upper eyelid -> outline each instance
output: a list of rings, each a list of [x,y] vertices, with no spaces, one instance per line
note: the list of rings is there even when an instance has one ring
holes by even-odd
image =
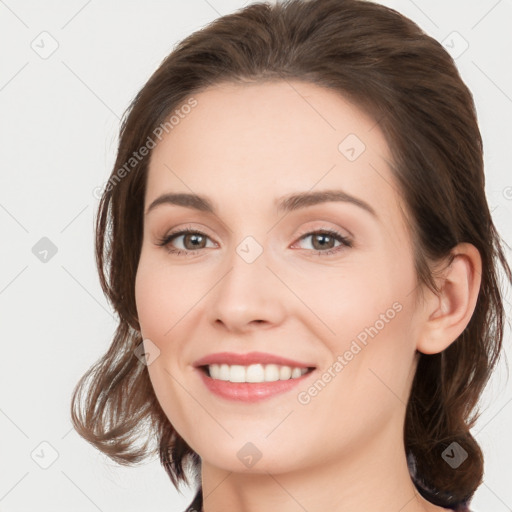
[[[350,230],[345,227],[338,226],[336,227],[330,227],[324,224],[318,227],[307,228],[301,231],[298,237],[318,231],[325,231],[332,230],[337,231],[341,231],[344,233],[340,233],[346,238],[352,239],[354,236]],[[183,225],[184,226],[178,228],[169,230],[165,236],[169,236],[180,233],[183,231],[187,231],[197,232],[203,234],[212,238],[207,232],[208,228],[204,228],[201,226],[197,228],[189,224],[194,224],[193,221],[192,223]],[[325,219],[320,219],[310,222],[323,223],[331,223],[333,222]]]
[[[202,230],[202,228],[192,228],[188,226],[169,231],[164,237],[178,236],[182,236],[186,234],[195,233],[201,234],[213,239],[207,232]],[[296,235],[299,238],[304,237],[302,236],[313,234],[317,232],[338,231],[340,230],[337,228],[324,227],[310,228],[301,231],[300,234]],[[346,238],[351,238],[351,235],[342,235]]]

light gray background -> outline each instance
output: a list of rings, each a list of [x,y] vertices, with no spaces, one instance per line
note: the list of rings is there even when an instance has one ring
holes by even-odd
[[[119,123],[124,109],[177,41],[215,18],[245,5],[240,0],[134,1],[116,2],[112,0],[30,1],[0,0],[0,46],[2,54],[0,77],[1,130],[0,215],[1,233],[0,302],[2,339],[0,421],[0,512],[36,511],[183,511],[193,493],[177,494],[157,460],[139,467],[121,468],[91,447],[73,431],[69,419],[70,393],[81,375],[108,348],[116,323],[99,287],[93,255],[93,221],[98,203],[93,191],[107,180],[114,161]],[[511,171],[512,63],[511,0],[456,1],[392,0],[382,2],[411,18],[433,37],[452,46],[460,72],[474,95],[485,146],[487,196],[498,228],[509,245],[512,238],[512,181]],[[475,512],[503,512],[512,510],[512,441],[512,393],[503,360],[484,397],[485,412],[474,431],[486,455],[486,477],[473,502]],[[31,251],[42,237],[50,238],[58,252],[44,264]],[[510,361],[511,340],[508,326],[505,341]],[[54,54],[46,54],[58,43]]]

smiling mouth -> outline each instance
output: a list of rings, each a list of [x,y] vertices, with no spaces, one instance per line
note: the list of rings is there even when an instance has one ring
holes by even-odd
[[[217,364],[205,365],[197,367],[211,379],[229,382],[240,383],[260,383],[281,381],[294,380],[314,371],[315,367],[307,367],[301,368],[275,364],[256,364],[248,365],[239,365]]]

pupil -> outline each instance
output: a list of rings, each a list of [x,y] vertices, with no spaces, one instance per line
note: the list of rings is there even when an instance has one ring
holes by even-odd
[[[322,239],[329,241],[329,239],[331,239],[330,235],[319,234],[315,240]],[[325,244],[320,244],[320,247],[324,247],[327,245]]]
[[[188,235],[190,238],[194,240],[195,241],[191,244],[196,247],[198,246],[198,244],[194,242],[197,242],[197,239],[201,239],[202,237],[201,235],[193,234],[192,235]]]

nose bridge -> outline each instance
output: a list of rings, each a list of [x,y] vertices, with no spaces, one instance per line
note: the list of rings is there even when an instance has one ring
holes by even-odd
[[[229,273],[226,277],[224,285],[227,291],[233,293],[240,299],[245,295],[248,294],[255,298],[259,296],[265,296],[269,291],[265,289],[270,285],[269,278],[273,276],[267,266],[271,264],[269,260],[269,252],[264,240],[259,241],[252,235],[246,235],[238,244],[234,245],[232,252],[227,257],[227,263],[230,269]]]
[[[212,297],[213,301],[211,312],[214,316],[213,320],[220,320],[227,326],[241,328],[253,321],[278,322],[283,306],[279,291],[280,286],[278,280],[268,267],[272,267],[269,248],[265,245],[265,240],[258,241],[255,236],[246,235],[239,243],[233,246],[233,250],[226,255],[225,270],[222,277],[216,286],[216,290]]]

